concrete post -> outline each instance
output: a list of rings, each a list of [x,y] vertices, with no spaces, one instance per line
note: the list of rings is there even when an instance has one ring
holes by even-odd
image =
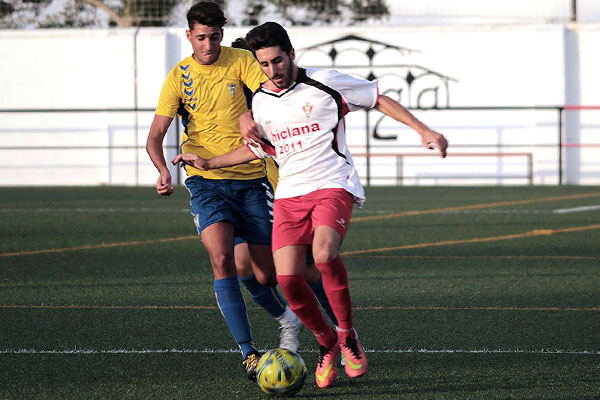
[[[564,45],[565,79],[565,105],[580,105],[580,65],[579,42],[579,36],[576,24],[571,24],[565,27]],[[565,183],[575,185],[579,184],[580,178],[580,149],[577,147],[566,147],[564,151],[564,168]],[[580,112],[576,110],[565,110],[565,135],[563,143],[572,144],[580,144]]]

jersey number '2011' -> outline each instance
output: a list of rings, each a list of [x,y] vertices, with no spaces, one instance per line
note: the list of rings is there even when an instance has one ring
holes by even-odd
[[[280,145],[279,148],[278,154],[285,154],[289,152],[293,152],[302,149],[302,143],[303,142],[300,141],[289,144],[287,143],[283,145]]]

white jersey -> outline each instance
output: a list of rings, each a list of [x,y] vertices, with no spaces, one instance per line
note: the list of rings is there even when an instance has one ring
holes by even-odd
[[[356,201],[361,205],[365,198],[364,191],[350,153],[347,148],[344,115],[351,111],[374,107],[378,99],[378,91],[377,82],[358,79],[336,71],[313,68],[299,68],[296,81],[288,88],[278,92],[271,91],[261,87],[254,95],[252,104],[253,116],[264,139],[260,147],[247,146],[258,158],[273,157],[279,165],[279,181],[274,198],[286,198],[300,196],[320,189],[331,188],[343,188],[354,196]]]

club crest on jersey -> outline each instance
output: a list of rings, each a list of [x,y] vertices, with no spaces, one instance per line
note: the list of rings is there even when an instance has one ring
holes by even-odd
[[[304,111],[304,115],[306,115],[306,118],[310,118],[310,113],[312,112],[313,106],[313,105],[307,102],[306,104],[302,106],[302,111]]]
[[[236,97],[235,96],[236,90],[237,85],[235,83],[226,84],[229,91],[231,94],[232,98]]]
[[[302,108],[307,118],[309,118],[313,109],[313,105],[311,105],[308,101]]]

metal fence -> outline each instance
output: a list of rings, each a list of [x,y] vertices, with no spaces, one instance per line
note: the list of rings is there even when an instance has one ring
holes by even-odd
[[[362,180],[366,185],[379,184],[394,185],[431,183],[436,184],[475,183],[494,184],[518,183],[522,184],[547,183],[562,185],[565,181],[565,152],[572,148],[595,147],[597,151],[600,144],[565,143],[565,111],[583,109],[587,107],[559,106],[539,106],[535,107],[457,107],[421,109],[411,108],[414,113],[435,113],[439,116],[447,116],[452,113],[472,113],[542,112],[547,114],[546,123],[541,126],[544,143],[529,141],[520,134],[518,142],[510,140],[507,127],[493,125],[478,127],[490,131],[491,138],[476,134],[480,141],[460,140],[459,135],[464,134],[468,128],[462,125],[435,127],[450,137],[451,147],[446,163],[455,163],[431,168],[431,158],[436,153],[423,151],[415,140],[412,144],[389,143],[374,138],[373,126],[361,124],[347,127],[357,133],[362,128],[364,140],[350,146]],[[139,115],[143,114],[146,121],[153,115],[154,109],[108,108],[101,109],[0,109],[0,115],[5,122],[9,115],[20,121],[32,120],[32,116],[46,116],[38,119],[46,121],[49,114],[61,116],[56,120],[67,121],[66,117],[78,114],[91,115],[106,114],[111,121],[120,120],[107,128],[107,133],[97,134],[104,128],[84,128],[95,133],[87,136],[81,127],[64,129],[60,127],[37,129],[21,125],[0,128],[0,134],[4,139],[0,148],[0,173],[13,177],[21,174],[24,178],[17,184],[29,184],[30,180],[21,167],[29,167],[47,174],[46,184],[71,184],[63,177],[79,173],[86,168],[92,168],[90,160],[99,153],[101,158],[93,167],[105,172],[102,181],[76,182],[74,184],[124,184],[145,185],[154,183],[155,172],[145,152],[144,143],[149,126],[147,122],[139,123]],[[181,134],[180,123],[174,123],[166,139],[164,147],[168,157],[177,153]],[[543,169],[549,177],[543,181],[539,181],[540,163],[548,164]],[[180,183],[185,178],[179,168],[174,168],[174,179]],[[20,165],[13,165],[10,160],[20,160],[25,151],[30,156]],[[5,139],[18,137],[21,144]],[[474,159],[486,161],[482,164],[473,164]],[[60,141],[52,138],[68,135]],[[89,116],[82,121],[90,121]],[[414,172],[426,170],[419,174]]]

